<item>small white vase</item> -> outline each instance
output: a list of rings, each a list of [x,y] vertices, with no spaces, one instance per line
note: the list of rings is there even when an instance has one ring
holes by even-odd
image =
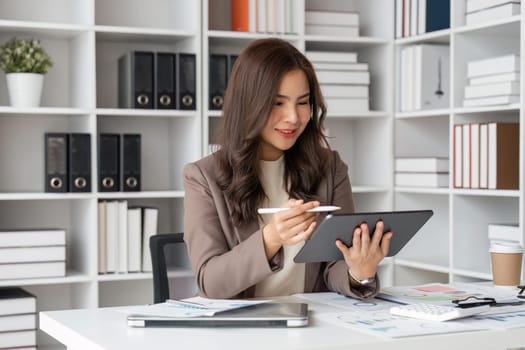
[[[9,97],[11,106],[16,107],[38,107],[40,104],[44,78],[44,74],[30,73],[8,73],[6,75]]]

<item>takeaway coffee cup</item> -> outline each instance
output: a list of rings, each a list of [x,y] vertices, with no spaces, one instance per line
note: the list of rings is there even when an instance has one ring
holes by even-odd
[[[494,285],[499,286],[516,286],[520,284],[523,252],[523,248],[519,243],[507,242],[491,242],[489,250],[491,256],[492,270]]]

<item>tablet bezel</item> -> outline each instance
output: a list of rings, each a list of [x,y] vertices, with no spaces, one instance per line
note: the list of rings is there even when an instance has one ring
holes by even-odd
[[[393,211],[327,215],[294,258],[294,262],[298,263],[309,262],[320,262],[340,260],[344,259],[342,254],[336,246],[335,242],[338,238],[348,246],[352,246],[353,230],[363,222],[374,222],[373,226],[370,230],[370,234],[373,234],[375,225],[378,220],[383,220],[385,227],[384,232],[392,231],[393,235],[387,257],[395,256],[408,242],[430,218],[433,214],[433,210],[412,210],[408,211]]]

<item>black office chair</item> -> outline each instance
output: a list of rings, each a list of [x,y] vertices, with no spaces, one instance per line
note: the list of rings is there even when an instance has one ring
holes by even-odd
[[[166,234],[161,234],[150,236],[150,249],[152,264],[154,303],[160,303],[165,301],[170,298],[174,298],[178,299],[193,296],[196,292],[197,288],[194,278],[189,280],[180,276],[174,278],[170,278],[170,271],[173,270],[189,269],[189,262],[183,237],[183,233],[170,233]]]

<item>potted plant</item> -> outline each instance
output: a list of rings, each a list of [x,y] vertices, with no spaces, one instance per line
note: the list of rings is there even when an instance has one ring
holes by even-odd
[[[0,67],[5,71],[6,75],[9,97],[11,105],[17,107],[38,107],[40,104],[44,76],[52,65],[52,60],[45,50],[40,44],[39,40],[33,39],[23,39],[14,37],[0,47]]]

